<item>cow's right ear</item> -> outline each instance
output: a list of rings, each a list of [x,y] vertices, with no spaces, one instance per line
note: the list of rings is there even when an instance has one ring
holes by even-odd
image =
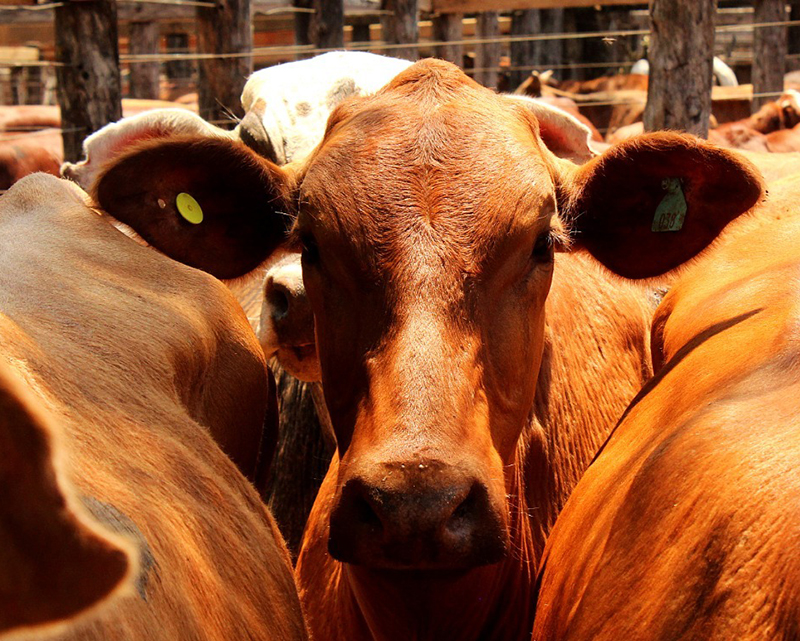
[[[145,142],[110,162],[94,184],[93,195],[98,205],[111,216],[131,227],[151,245],[179,262],[201,269],[221,279],[235,278],[251,271],[264,261],[283,241],[292,219],[292,180],[290,174],[260,157],[239,142],[206,138],[176,137]]]
[[[132,545],[94,522],[64,482],[54,452],[54,427],[36,399],[16,378],[5,365],[0,365],[0,635],[16,629],[58,625],[102,603],[120,590],[131,589],[131,579],[138,566],[137,555]]]

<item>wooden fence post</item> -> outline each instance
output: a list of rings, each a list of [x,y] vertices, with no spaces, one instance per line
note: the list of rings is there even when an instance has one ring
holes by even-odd
[[[160,64],[156,62],[130,62],[129,93],[131,97],[146,99],[158,99],[160,95]],[[147,54],[157,54],[159,50],[159,23],[152,20],[144,22],[139,21],[131,22],[129,26],[129,50],[132,55]]]
[[[531,70],[517,69],[521,67],[526,68],[538,64],[538,42],[530,41],[512,42],[510,46],[510,55],[511,69],[509,73],[509,90],[514,91],[528,76]],[[511,36],[527,36],[539,34],[541,30],[540,13],[535,9],[513,11],[511,19]]]
[[[560,64],[564,62],[564,40],[550,40],[540,42],[537,64],[547,67],[549,65]],[[542,33],[564,33],[564,9],[544,9],[540,10],[540,27]]]
[[[754,94],[773,92],[782,92],[784,87],[785,62],[788,51],[787,44],[787,26],[782,26],[755,29],[753,38],[752,81]],[[754,24],[786,21],[785,0],[754,0]],[[775,100],[775,96],[765,96],[763,97],[754,97],[752,106],[755,111],[766,102]]]
[[[315,10],[309,25],[311,42],[318,48],[344,48],[344,7],[343,0],[313,0],[312,6]]]
[[[382,16],[381,21],[384,41],[388,44],[416,44],[418,40],[418,0],[382,0],[382,10],[390,12]],[[418,48],[414,47],[386,49],[386,55],[402,58],[414,61],[419,57]]]
[[[433,19],[433,28],[434,40],[446,43],[456,41],[461,41],[463,38],[463,14],[459,13],[445,13],[436,15]],[[454,63],[460,67],[463,67],[463,46],[459,44],[443,44],[436,47],[436,56],[440,58]]]
[[[64,65],[57,68],[58,88],[58,100],[61,110],[65,161],[75,162],[80,159],[82,142],[85,137],[107,124],[121,118],[121,84],[119,66],[117,18],[116,0],[64,0],[63,5],[55,8],[55,44],[56,60]]]
[[[215,7],[197,7],[198,53],[217,54],[234,54],[236,57],[217,57],[199,60],[198,93],[200,115],[207,120],[223,124],[228,121],[232,125],[231,114],[243,116],[239,98],[245,83],[253,68],[251,54],[253,41],[250,0],[215,0]]]
[[[311,14],[303,11],[294,13],[295,44],[300,46],[313,44],[310,37]],[[312,0],[292,0],[292,6],[297,8],[306,9],[312,8]],[[308,57],[308,54],[300,52],[294,57],[298,60]]]
[[[650,9],[651,25],[649,91],[644,116],[645,130],[673,129],[686,131],[704,137],[708,134],[711,100],[715,0],[651,0]]]
[[[368,16],[356,16],[350,20],[352,27],[352,36],[351,38],[352,42],[368,42],[371,40],[370,31],[370,26],[372,19]]]
[[[474,74],[474,79],[488,88],[496,89],[498,84],[498,71],[501,49],[501,44],[496,42],[476,45],[474,67],[479,70]],[[500,34],[499,23],[499,11],[478,13],[476,25],[476,39],[483,39],[498,38]]]

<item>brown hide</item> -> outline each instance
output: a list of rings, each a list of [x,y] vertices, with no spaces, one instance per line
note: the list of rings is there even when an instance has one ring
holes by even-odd
[[[120,586],[130,591],[132,575],[138,572],[138,554],[131,544],[101,528],[88,517],[68,487],[55,452],[58,448],[57,430],[41,406],[3,363],[0,367],[0,480],[0,619],[0,634],[14,629],[57,624],[103,601]]]
[[[769,185],[784,178],[796,176],[800,173],[800,152],[781,154],[775,154],[767,152],[754,152],[743,150],[737,150],[737,153],[741,154],[751,162],[757,168],[764,178],[765,182]]]
[[[214,278],[180,265],[122,235],[86,205],[86,196],[72,184],[42,174],[24,179],[0,200],[0,348],[3,358],[61,430],[59,450],[65,480],[83,505],[82,513],[135,548],[140,559],[131,590],[97,610],[62,627],[56,639],[305,639],[306,635],[289,559],[273,521],[254,489],[214,441],[218,442],[244,470],[256,468],[267,390],[264,357],[246,319],[228,290]],[[60,565],[37,569],[59,577]],[[96,581],[88,564],[80,581]],[[48,563],[53,557],[43,555],[34,562]]]
[[[783,153],[796,152],[800,151],[800,125],[797,125],[790,129],[786,129],[769,133],[766,137],[766,143],[769,151],[775,153]]]
[[[531,625],[532,579],[547,533],[575,483],[623,409],[651,374],[648,352],[651,307],[643,289],[618,282],[582,254],[558,254],[547,305],[547,322],[544,335],[544,352],[533,408],[534,417],[519,440],[516,466],[508,472],[510,491],[519,493],[511,507],[518,518],[526,505],[529,518],[514,523],[514,549],[506,562],[453,575],[409,577],[404,585],[399,575],[358,575],[358,568],[337,562],[327,553],[328,523],[339,463],[336,456],[309,519],[298,571],[311,629],[317,637],[331,640],[408,639],[522,639]],[[371,633],[365,628],[364,611],[375,619]]]
[[[723,236],[717,248],[679,279],[655,314],[653,340],[654,358],[665,364],[638,395],[598,457],[581,479],[556,523],[545,552],[533,640],[538,641],[597,641],[627,639],[699,638],[713,640],[789,639],[797,636],[800,568],[795,551],[800,525],[800,485],[795,472],[800,461],[797,352],[797,280],[800,268],[797,249],[800,233],[796,204],[800,191],[795,177],[771,185],[769,199],[754,219],[738,224]]]
[[[603,76],[590,80],[567,80],[556,83],[559,90],[577,94],[587,94],[608,91],[633,90],[647,91],[649,77],[645,74],[618,74],[611,76]]]
[[[63,156],[63,146],[61,133],[57,130],[43,130],[37,132],[0,135],[0,190],[7,189],[21,178],[35,172],[40,171],[58,176]]]
[[[149,229],[154,246],[179,249],[185,260],[208,261],[206,241],[238,243],[243,229],[290,210],[298,212],[290,241],[303,246],[303,276],[313,312],[324,389],[338,450],[315,505],[297,568],[313,634],[323,639],[518,639],[530,631],[532,576],[553,519],[618,413],[649,374],[645,294],[603,272],[596,259],[628,278],[654,278],[692,258],[731,220],[748,209],[762,196],[762,182],[747,163],[691,137],[668,134],[642,136],[580,167],[556,157],[544,142],[561,138],[521,100],[497,95],[473,82],[453,65],[428,59],[408,68],[374,96],[353,98],[333,111],[324,141],[303,165],[278,168],[263,160],[261,172],[272,184],[239,182],[235,199],[251,203],[245,208],[215,206],[234,201],[219,165],[183,178],[180,149],[191,149],[193,166],[200,167],[223,142],[143,145],[105,175],[119,185],[139,180],[137,157],[147,159],[146,191],[153,199],[179,182],[190,193],[211,184],[213,224],[204,236],[202,225],[184,234],[172,211],[125,209],[113,197],[100,201],[108,211],[136,229]],[[679,184],[688,212],[681,229],[653,233],[654,216],[669,184]],[[265,260],[274,249],[277,227],[259,253],[237,257],[239,265]],[[554,258],[555,249],[593,252]],[[244,150],[239,158],[246,166],[254,159]]]

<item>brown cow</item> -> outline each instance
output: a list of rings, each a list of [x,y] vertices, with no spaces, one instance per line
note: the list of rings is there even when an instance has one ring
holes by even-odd
[[[45,626],[56,626],[105,600],[116,591],[132,590],[132,575],[139,570],[136,549],[123,538],[100,526],[88,514],[70,488],[55,451],[58,441],[57,428],[40,403],[21,383],[4,362],[0,362],[0,478],[0,599],[0,637],[5,632],[23,627],[41,629]]]
[[[303,247],[304,280],[312,304],[325,395],[337,439],[337,454],[315,503],[297,569],[313,633],[320,639],[518,639],[531,632],[533,575],[554,517],[620,411],[649,374],[647,308],[625,283],[613,286],[595,260],[624,277],[647,278],[669,271],[700,252],[730,220],[751,207],[762,195],[761,178],[732,154],[675,134],[651,135],[623,145],[580,167],[556,157],[547,146],[562,147],[572,136],[555,128],[538,103],[500,96],[474,83],[450,63],[428,59],[408,68],[374,96],[349,99],[332,112],[324,141],[302,166],[277,167],[228,142],[182,139],[146,142],[123,157],[100,177],[95,197],[104,208],[169,255],[229,278],[246,273],[263,261],[281,239],[280,212],[298,211],[292,235]],[[194,194],[207,216],[199,226],[183,222],[174,203],[178,192]],[[678,188],[689,206],[683,223],[659,205]],[[587,249],[562,260],[553,251]],[[576,324],[558,322],[563,311]]]
[[[73,184],[39,173],[16,184],[0,201],[0,353],[18,381],[0,392],[0,421],[17,422],[9,412],[25,415],[33,430],[56,422],[62,433],[58,450],[74,504],[79,499],[82,518],[94,520],[93,530],[109,529],[135,549],[140,559],[131,590],[62,629],[58,639],[293,639],[307,638],[288,556],[273,521],[253,488],[214,440],[245,470],[253,470],[257,462],[267,391],[264,356],[239,306],[225,286],[207,275],[178,264],[120,234],[87,205],[86,196]],[[7,630],[69,615],[87,604],[95,582],[107,591],[124,571],[119,554],[104,576],[95,576],[96,563],[89,555],[82,575],[63,557],[77,542],[43,550],[39,538],[59,534],[54,528],[69,515],[43,513],[37,530],[17,516],[23,527],[10,550],[4,536],[0,556],[0,619]],[[12,482],[0,484],[0,523],[13,516],[4,510],[27,509],[16,485],[43,463],[19,458]],[[43,615],[26,593],[41,584],[61,602],[47,603]],[[75,596],[59,596],[57,586],[67,580],[76,583]],[[8,453],[4,448],[2,474],[8,480]],[[13,388],[22,385],[29,392],[17,394]]]
[[[797,215],[798,183],[796,177],[772,185],[765,215],[775,221],[753,220],[724,236],[718,250],[685,274],[666,296],[654,319],[654,357],[665,363],[654,379],[643,389],[577,487],[558,520],[546,547],[533,640],[538,641],[597,641],[625,639],[676,639],[743,640],[797,638],[800,603],[800,566],[796,552],[800,528],[798,468],[800,464],[800,384],[798,342],[797,278],[800,273],[800,219]]]
[[[27,175],[40,171],[58,176],[63,156],[63,145],[61,132],[57,129],[44,129],[39,131],[19,133],[0,134],[0,190],[6,190],[17,181]]]

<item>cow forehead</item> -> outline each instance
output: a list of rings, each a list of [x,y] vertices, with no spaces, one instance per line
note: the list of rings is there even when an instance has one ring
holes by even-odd
[[[325,140],[309,162],[301,187],[301,223],[334,233],[339,240],[386,246],[408,245],[419,248],[420,244],[471,254],[479,261],[500,237],[544,226],[554,210],[553,161],[539,138],[535,119],[524,110],[472,82],[446,84],[429,77],[410,85],[402,84],[403,73],[388,88],[371,97],[353,99],[332,115]]]

